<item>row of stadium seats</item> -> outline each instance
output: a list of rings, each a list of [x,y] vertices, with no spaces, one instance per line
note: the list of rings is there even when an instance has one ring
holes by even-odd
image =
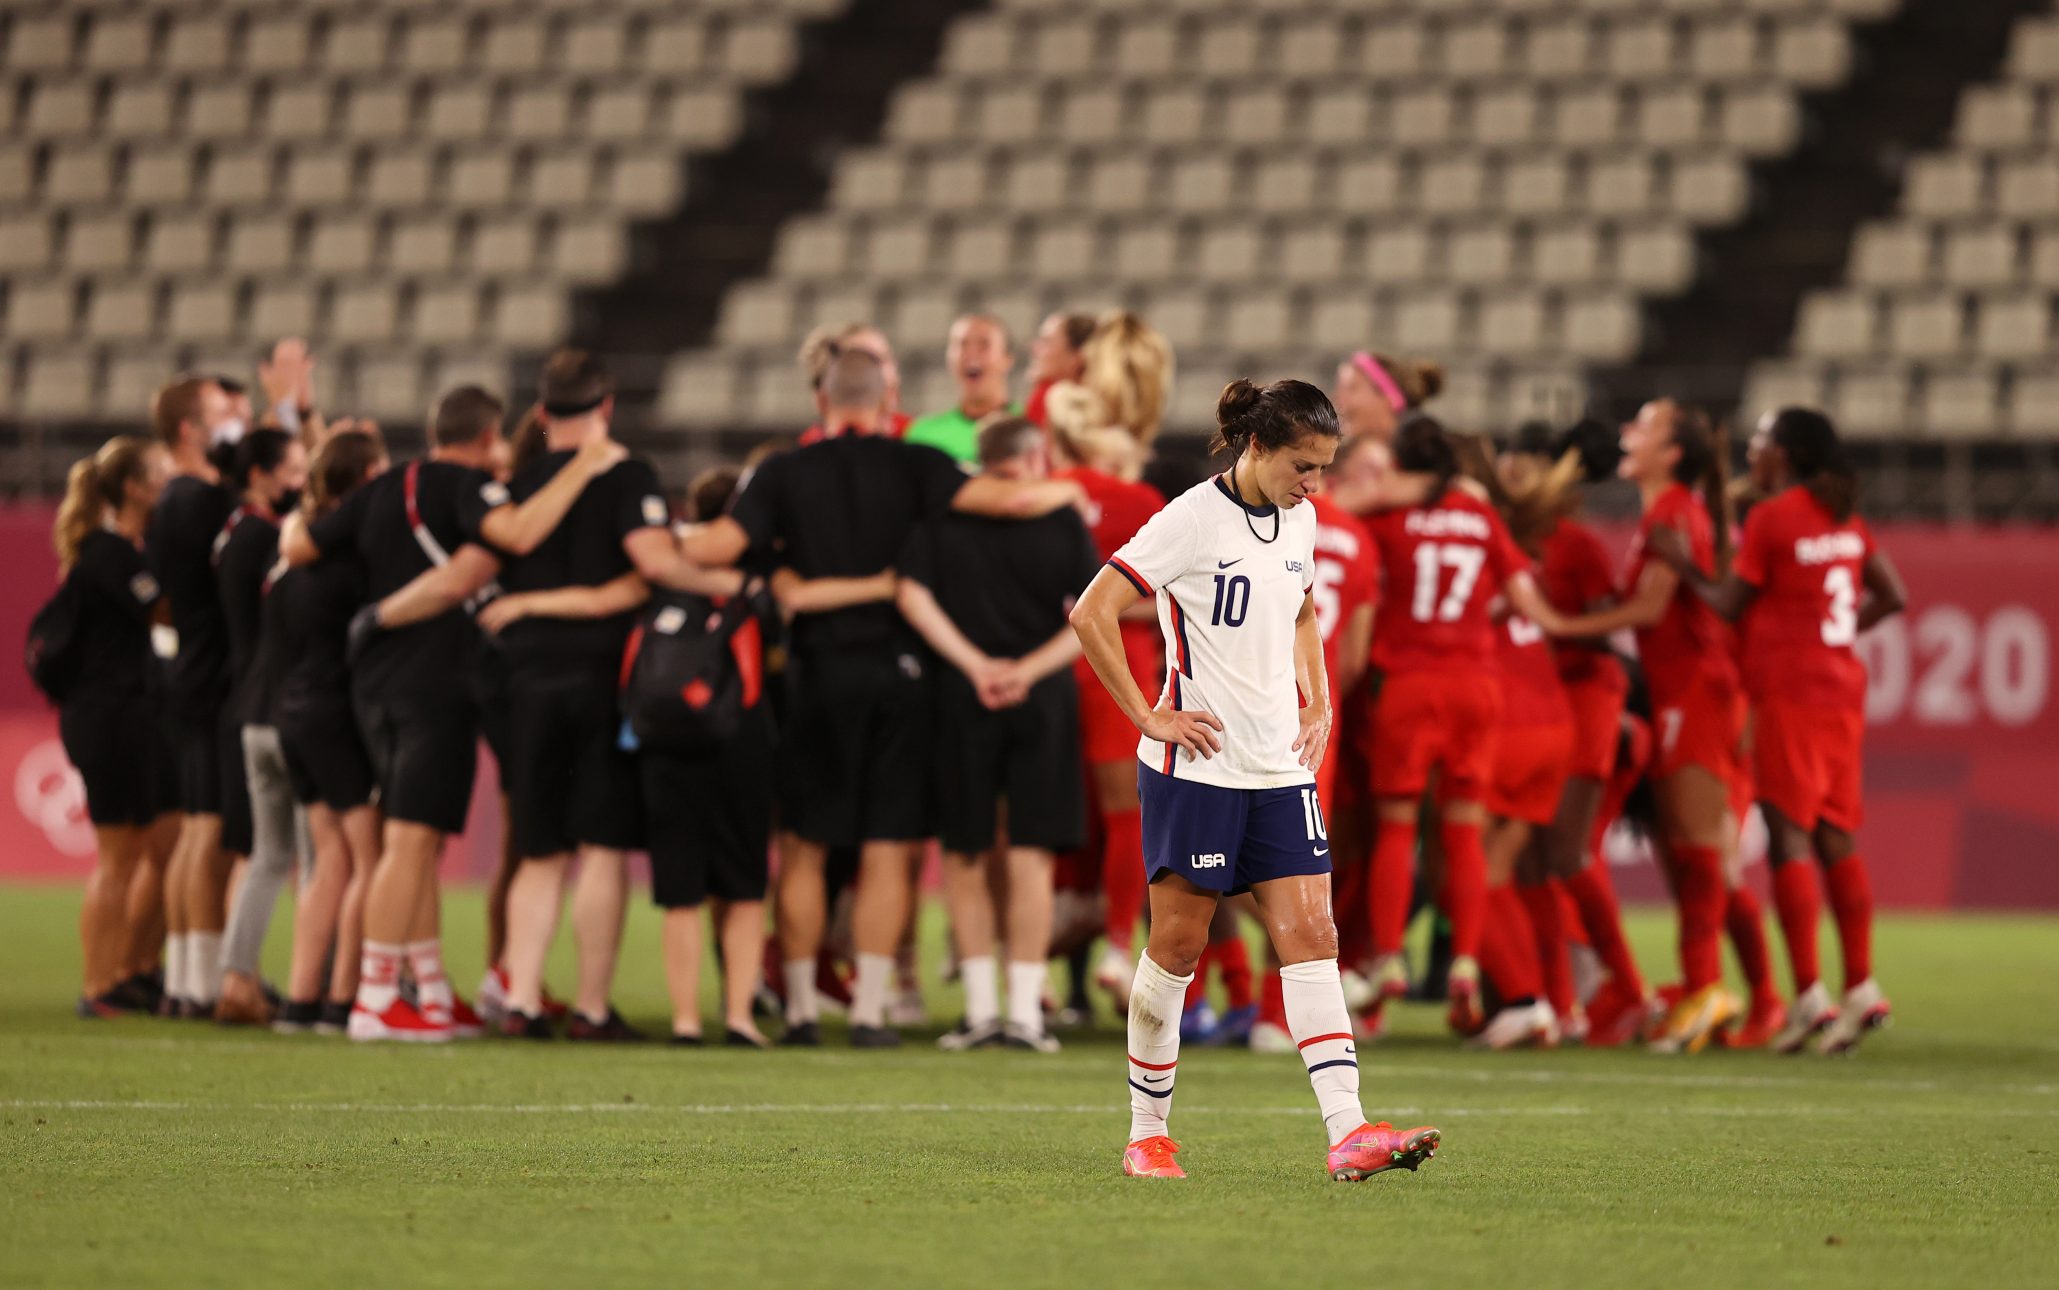
[[[133,79],[112,83],[72,78],[40,79],[23,95],[10,94],[0,81],[0,127],[43,139],[239,141],[251,140],[428,141],[541,143],[584,138],[615,141],[657,137],[691,144],[725,144],[733,132],[735,86],[717,79],[692,78],[665,85],[632,77],[561,79],[531,75],[500,78],[338,79],[297,77],[267,82],[219,83],[211,80]]]
[[[361,206],[385,210],[520,208],[554,210],[601,209],[628,218],[670,210],[680,198],[682,147],[660,145],[597,145],[549,148],[489,147],[424,147],[401,143],[389,147],[263,144],[229,148],[90,144],[42,149],[0,144],[0,207],[23,205],[51,210],[102,207],[114,202],[134,211],[195,204],[218,209],[323,210]]]
[[[1609,16],[1641,14],[1695,14],[1714,10],[1774,15],[1825,12],[1852,19],[1876,18],[1893,10],[1900,0],[1361,0],[1348,10],[1386,16],[1447,17],[1476,13],[1507,18],[1564,13]],[[1230,13],[1279,15],[1292,18],[1337,9],[1336,0],[1153,0],[1144,6],[1152,11],[1204,16]],[[1026,12],[1075,14],[1126,13],[1139,7],[1139,0],[999,0],[998,8]]]
[[[2059,305],[2059,154],[2043,131],[2049,82],[2059,81],[2059,17],[2036,16],[2017,22],[2000,80],[1963,90],[1950,147],[1912,160],[1905,175],[1898,213],[1861,228],[1852,241],[1845,284],[1810,292],[1800,307],[1788,358],[1760,364],[1750,379],[1750,407],[1790,401],[1823,402],[1852,434],[2059,435],[2059,375],[2053,310]]]
[[[1846,73],[1850,55],[1847,29],[1838,17],[1801,8],[1781,20],[1758,17],[1712,2],[1691,18],[1641,8],[1612,15],[1541,13],[1516,21],[1492,9],[1368,15],[1358,11],[1321,8],[1273,21],[1231,8],[1203,20],[1029,14],[1004,12],[958,23],[950,34],[941,69],[953,76],[1007,78],[1016,74],[1154,79],[1240,79],[1261,71],[1284,80],[1317,81],[1344,73],[1376,82],[1441,77],[1463,81],[1493,81],[1508,77],[1550,82],[1579,80],[1594,75],[1634,81],[1777,78],[1810,88],[1837,83]]]
[[[365,213],[301,216],[254,212],[227,215],[211,210],[165,209],[143,217],[125,208],[63,216],[33,212],[0,215],[0,272],[35,276],[59,267],[73,275],[115,276],[138,270],[175,279],[213,273],[278,277],[280,285],[297,285],[305,278],[373,272],[434,278],[461,273],[484,279],[554,279],[584,284],[605,282],[621,271],[627,237],[614,215],[572,215],[524,212],[473,216],[449,208],[382,220]]]
[[[1489,285],[1523,281],[1561,285],[1616,283],[1654,292],[1679,289],[1693,276],[1694,253],[1692,233],[1679,223],[1660,220],[1621,223],[1472,221],[1448,223],[1404,217],[1352,223],[1295,218],[1182,221],[1099,218],[952,217],[916,213],[857,221],[808,216],[783,227],[773,263],[779,277],[797,283],[922,281],[939,272],[969,281],[1027,278],[1050,283],[1093,283],[1118,266],[1128,278],[1216,282],[1270,280],[1315,285],[1362,279],[1390,286],[1434,281]]]
[[[672,4],[649,16],[568,4],[564,16],[529,11],[479,15],[452,13],[449,5],[404,16],[377,12],[377,5],[352,5],[321,18],[296,5],[287,12],[270,11],[160,14],[107,5],[81,32],[75,3],[43,14],[17,13],[9,23],[4,46],[6,66],[17,74],[81,70],[116,74],[154,69],[175,75],[238,71],[255,76],[325,72],[355,76],[397,72],[442,76],[474,72],[514,75],[547,72],[642,75],[665,79],[713,71],[753,85],[786,77],[796,57],[790,11],[824,6],[755,0],[730,15],[678,14]],[[760,8],[777,16],[762,17],[748,11]]]

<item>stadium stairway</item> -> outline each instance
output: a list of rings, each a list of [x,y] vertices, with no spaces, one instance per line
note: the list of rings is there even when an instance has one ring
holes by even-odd
[[[790,77],[751,91],[744,106],[744,128],[728,148],[689,160],[686,202],[669,216],[633,227],[625,272],[612,284],[578,293],[573,302],[571,339],[609,355],[619,379],[618,416],[631,431],[647,426],[667,359],[707,343],[728,287],[766,271],[781,227],[789,218],[821,206],[828,189],[834,158],[844,149],[877,137],[896,87],[934,66],[945,30],[953,19],[980,6],[981,0],[862,0],[804,25],[798,33],[800,55]],[[527,386],[533,375],[534,361],[517,365],[517,389]]]
[[[2051,0],[1903,0],[1877,19],[1853,26],[1853,67],[1845,82],[1804,96],[1802,141],[1794,151],[1755,163],[1753,210],[1739,223],[1702,230],[1696,247],[1701,270],[1691,291],[1647,303],[1645,342],[1634,360],[1592,373],[1590,387],[1599,412],[1623,416],[1654,391],[1668,391],[1723,412],[1740,405],[1752,364],[1785,350],[1806,293],[1842,281],[1854,236],[1862,224],[1892,211],[1910,158],[1947,141],[1963,89],[1992,77],[2003,64],[2017,18],[2049,9]]]

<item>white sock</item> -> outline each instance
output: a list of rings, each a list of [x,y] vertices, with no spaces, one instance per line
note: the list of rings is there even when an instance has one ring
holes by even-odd
[[[966,1023],[973,1028],[993,1024],[999,1020],[1000,1003],[997,959],[991,954],[962,960],[960,965],[961,977],[964,988]]]
[[[448,1010],[454,1005],[454,993],[446,975],[441,957],[440,940],[430,939],[407,944],[405,951],[410,970],[416,985],[418,1002],[425,1008],[436,1007]]]
[[[187,933],[169,933],[167,937],[164,970],[165,993],[172,998],[184,999],[187,984],[185,974],[188,954]]]
[[[850,1018],[853,1026],[883,1027],[885,1023],[885,1009],[894,970],[894,956],[860,953],[855,956],[856,969]]]
[[[1131,991],[1127,1027],[1128,1076],[1132,1117],[1129,1141],[1134,1142],[1166,1134],[1179,1048],[1179,1026],[1186,991],[1193,976],[1174,976],[1145,954],[1139,959]]]
[[[400,966],[405,947],[397,944],[372,942],[368,940],[362,944],[360,978],[356,1004],[375,1014],[385,1012],[397,999]]]
[[[1332,1146],[1367,1121],[1359,1097],[1359,1075],[1350,1013],[1344,1001],[1337,960],[1325,958],[1281,967],[1280,975],[1289,1029],[1308,1070]]]
[[[222,979],[221,950],[223,935],[218,932],[191,932],[188,955],[189,993],[187,997],[195,1002],[205,1004],[214,1002],[219,998]]]
[[[788,960],[783,967],[786,995],[786,1020],[789,1025],[813,1024],[819,1019],[819,1007],[815,985],[817,972],[816,959]]]
[[[1042,1034],[1044,1029],[1043,997],[1047,976],[1047,963],[1041,960],[1033,962],[1010,962],[1007,969],[1008,983],[1008,1019],[1012,1025],[1033,1035]]]

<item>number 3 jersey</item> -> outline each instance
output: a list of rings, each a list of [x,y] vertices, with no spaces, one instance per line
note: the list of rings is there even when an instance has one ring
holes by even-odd
[[[1251,507],[1236,497],[1221,476],[1192,488],[1168,504],[1108,560],[1143,595],[1155,595],[1167,653],[1167,684],[1162,700],[1178,711],[1207,711],[1223,722],[1222,749],[1208,760],[1144,737],[1137,754],[1144,764],[1166,775],[1225,788],[1264,789],[1311,784],[1315,775],[1299,763],[1292,747],[1299,730],[1300,691],[1295,676],[1296,621],[1315,578],[1316,515],[1313,505]]]
[[[1734,566],[1735,575],[1758,591],[1743,618],[1743,678],[1747,694],[1755,700],[1774,699],[1849,709],[1863,708],[1868,674],[1854,649],[1865,562],[1876,548],[1870,530],[1857,516],[1840,523],[1804,488],[1796,485],[1754,508],[1747,516]]]
[[[1373,661],[1383,672],[1470,671],[1489,678],[1498,666],[1490,606],[1509,578],[1529,565],[1492,506],[1453,486],[1432,503],[1373,514],[1366,522],[1378,552],[1383,582],[1375,621]]]

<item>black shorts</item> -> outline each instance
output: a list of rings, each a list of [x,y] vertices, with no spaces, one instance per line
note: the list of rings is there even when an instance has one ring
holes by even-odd
[[[218,749],[221,784],[222,850],[232,855],[249,856],[254,845],[252,807],[241,736],[242,723],[231,715],[237,704],[225,705],[219,720]]]
[[[496,644],[486,640],[476,651],[470,682],[478,714],[480,732],[494,760],[502,792],[506,791],[510,745],[509,703],[508,699],[509,673],[506,655]]]
[[[878,658],[833,658],[798,660],[790,666],[791,687],[778,759],[780,817],[782,826],[813,842],[837,848],[869,841],[912,841],[929,837],[934,829],[930,786],[932,702],[927,660],[911,654]]]
[[[176,777],[176,809],[190,815],[219,815],[222,810],[222,739],[219,709],[201,718],[170,715],[166,726]]]
[[[84,782],[88,817],[96,827],[149,826],[163,813],[177,808],[175,796],[166,792],[168,759],[164,741],[158,737],[136,738],[136,706],[114,699],[66,705],[59,714],[60,739],[66,755]]]
[[[340,814],[370,802],[374,787],[373,770],[355,720],[346,703],[340,700],[324,708],[281,711],[276,724],[295,799],[304,805],[321,804]]]
[[[634,757],[620,747],[622,720],[613,676],[577,672],[557,675],[516,671],[509,687],[509,760],[502,775],[509,799],[515,855],[526,860],[559,855],[583,845],[627,850],[642,846],[641,791]]]
[[[941,680],[935,755],[940,842],[946,851],[973,854],[984,853],[995,841],[1001,802],[1005,801],[1008,839],[1013,846],[1063,851],[1080,847],[1086,838],[1085,791],[1081,760],[1077,690],[1069,668],[1038,683],[1022,705],[993,712],[980,704],[970,684],[954,671]]]
[[[353,707],[382,811],[386,818],[420,824],[446,834],[462,833],[469,809],[477,758],[476,718],[469,699],[460,686],[453,693],[412,695],[399,698],[357,698]]]
[[[710,896],[725,901],[761,900],[765,897],[773,800],[772,781],[774,731],[769,712],[760,712],[712,757],[686,758],[646,749],[638,755],[654,902],[664,908],[692,907]]]

